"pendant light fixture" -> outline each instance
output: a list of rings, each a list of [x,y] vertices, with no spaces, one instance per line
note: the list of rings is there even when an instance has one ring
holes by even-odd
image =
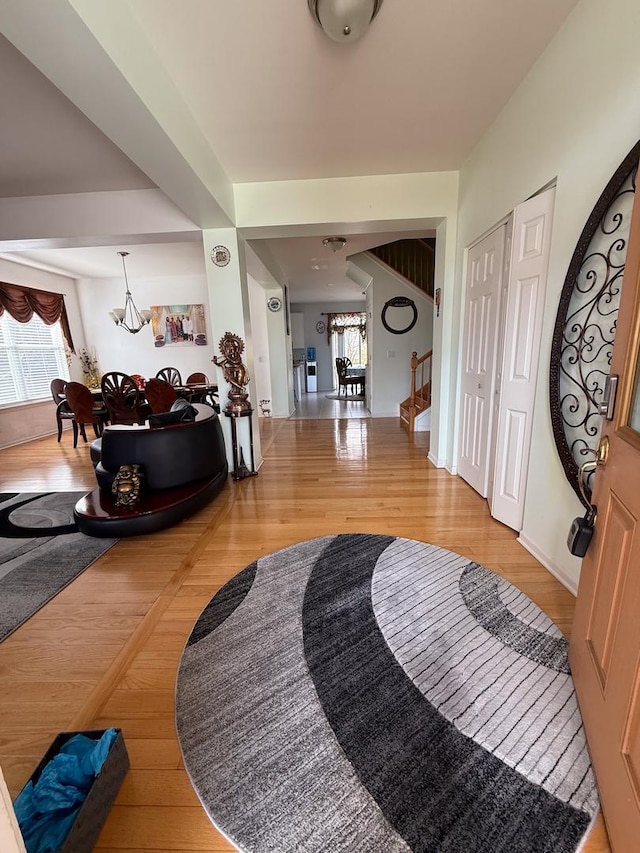
[[[153,315],[150,310],[138,310],[133,300],[129,287],[125,262],[125,257],[130,254],[125,251],[120,251],[116,254],[121,255],[126,289],[126,296],[124,308],[115,308],[108,314],[116,325],[123,327],[130,333],[135,334],[139,332],[141,328],[149,323]]]
[[[366,31],[382,5],[382,0],[308,0],[309,9],[314,18],[324,31],[332,40],[340,42],[353,42],[360,38]]]

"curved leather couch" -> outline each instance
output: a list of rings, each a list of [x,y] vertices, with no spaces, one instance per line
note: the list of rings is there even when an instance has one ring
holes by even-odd
[[[211,407],[203,404],[193,404],[198,413],[195,421],[153,427],[120,425],[106,426],[102,438],[92,444],[92,459],[100,459],[95,468],[98,488],[77,503],[74,514],[78,529],[89,536],[118,537],[152,532],[175,523],[210,501],[225,483],[228,472],[225,444],[219,417]],[[117,507],[111,491],[112,483],[121,465],[139,463],[144,476],[140,502],[132,507]]]

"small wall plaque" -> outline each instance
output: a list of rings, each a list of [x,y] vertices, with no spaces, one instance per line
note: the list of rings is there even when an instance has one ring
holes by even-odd
[[[211,252],[211,259],[216,266],[223,267],[227,265],[230,261],[231,257],[229,249],[221,244],[213,248]]]

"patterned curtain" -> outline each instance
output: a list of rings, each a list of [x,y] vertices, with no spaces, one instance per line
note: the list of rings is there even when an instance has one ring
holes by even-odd
[[[358,330],[363,340],[366,340],[366,314],[358,312],[344,313],[328,313],[327,336],[329,344],[331,340],[332,333],[343,335],[346,329],[354,329]]]
[[[28,323],[32,318],[34,313],[38,315],[46,325],[52,325],[59,320],[64,338],[71,353],[75,351],[70,329],[63,295],[11,284],[0,282],[0,317],[5,309],[17,321],[21,323]]]

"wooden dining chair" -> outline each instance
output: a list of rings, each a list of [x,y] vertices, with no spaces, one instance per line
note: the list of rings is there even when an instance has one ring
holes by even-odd
[[[51,393],[56,406],[57,437],[57,441],[60,442],[63,428],[63,421],[67,420],[71,421],[74,429],[74,436],[77,443],[77,424],[74,424],[74,414],[70,407],[66,398],[65,389],[67,384],[66,380],[60,378],[56,378],[51,381],[50,386]]]
[[[109,419],[112,424],[143,424],[149,412],[149,408],[143,401],[139,390],[134,380],[129,375],[115,371],[103,375],[101,384],[103,400],[109,415]]]
[[[90,390],[83,383],[73,382],[66,383],[65,393],[67,402],[73,414],[74,438],[74,448],[77,447],[78,429],[85,443],[87,442],[85,424],[92,424],[96,437],[101,435],[105,424],[109,417],[106,408],[101,404],[97,405]]]
[[[348,390],[350,387],[353,391],[353,388],[361,383],[361,379],[358,377],[351,377],[347,376],[347,370],[351,363],[349,359],[338,357],[335,360],[338,379],[338,395],[340,395],[341,389],[345,388],[345,396],[347,396]]]
[[[206,374],[199,372],[194,372],[187,377],[186,384],[197,384],[204,383],[209,384],[209,380]]]
[[[152,413],[168,412],[171,407],[177,398],[175,387],[165,380],[156,378],[152,378],[146,383],[145,392],[146,398]]]
[[[217,400],[213,391],[209,390],[205,390],[193,389],[190,398],[190,402],[206,403],[216,408],[217,404]],[[207,375],[202,372],[195,372],[187,376],[186,385],[197,384],[209,384],[210,381]]]
[[[179,386],[183,385],[181,375],[178,369],[173,367],[165,367],[156,373],[156,378],[169,382],[172,386]]]

